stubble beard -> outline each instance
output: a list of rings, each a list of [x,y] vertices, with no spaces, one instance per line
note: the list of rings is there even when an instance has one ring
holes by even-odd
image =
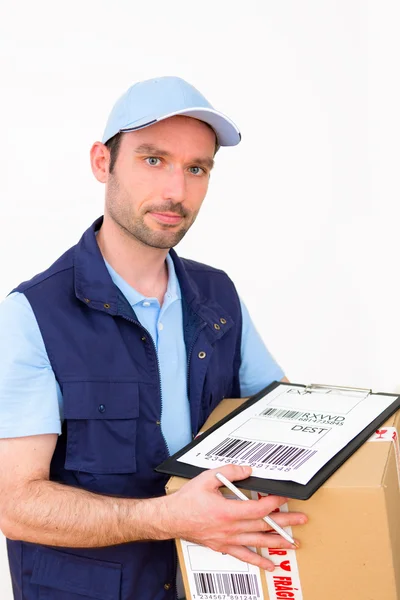
[[[127,193],[122,190],[115,176],[111,176],[109,180],[106,201],[107,210],[109,215],[116,224],[127,234],[144,245],[159,249],[169,249],[175,246],[180,242],[192,225],[196,218],[197,213],[192,214],[189,220],[189,214],[183,207],[181,203],[175,203],[171,201],[147,206],[143,214],[136,214]],[[144,220],[144,215],[148,212],[169,212],[177,214],[181,216],[185,219],[186,223],[178,230],[171,231],[171,226],[164,225],[165,229],[156,231],[147,225]]]

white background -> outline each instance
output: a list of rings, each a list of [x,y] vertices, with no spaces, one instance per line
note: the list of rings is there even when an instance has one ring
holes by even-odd
[[[103,189],[90,174],[89,148],[100,137],[113,102],[135,81],[161,75],[179,75],[200,89],[216,108],[229,115],[241,128],[244,141],[235,148],[222,148],[217,155],[209,192],[197,223],[177,249],[180,254],[223,268],[232,276],[265,341],[293,383],[317,382],[371,387],[378,391],[400,391],[398,295],[400,291],[398,242],[400,138],[399,42],[400,9],[396,0],[348,0],[338,1],[284,0],[203,0],[197,4],[180,0],[143,2],[115,0],[9,2],[0,3],[0,163],[1,179],[0,212],[1,298],[21,281],[44,269],[79,238],[81,234],[102,211]],[[11,599],[5,555],[0,560],[0,595],[3,600]]]

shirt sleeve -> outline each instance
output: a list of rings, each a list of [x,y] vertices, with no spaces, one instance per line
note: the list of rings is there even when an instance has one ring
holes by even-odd
[[[241,299],[242,320],[241,365],[239,373],[239,377],[241,393],[241,397],[246,397],[256,393],[274,381],[279,381],[285,376],[282,370],[268,350],[253,323],[246,306]]]
[[[31,307],[24,294],[13,293],[0,303],[0,438],[19,437],[52,433],[61,434],[61,392],[50,363],[39,327]]]

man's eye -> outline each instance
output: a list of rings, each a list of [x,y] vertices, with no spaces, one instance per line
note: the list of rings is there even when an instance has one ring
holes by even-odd
[[[204,169],[200,168],[202,167],[198,167],[194,166],[196,167],[191,167],[190,170],[194,175],[198,175],[202,173],[204,173]]]
[[[160,159],[156,157],[149,157],[145,159],[148,163],[151,166],[155,166],[159,163]]]

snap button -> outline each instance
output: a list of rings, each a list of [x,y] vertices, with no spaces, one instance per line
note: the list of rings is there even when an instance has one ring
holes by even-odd
[[[220,322],[223,324],[226,324],[227,323],[226,319],[222,318],[220,318]]]
[[[171,587],[171,583],[165,583],[164,585],[164,589],[167,590],[169,590]]]
[[[206,357],[206,353],[204,351],[200,351],[198,354],[198,356],[200,359],[204,359]]]
[[[105,405],[104,404],[100,404],[98,408],[98,409],[100,413],[104,413],[106,409]]]
[[[216,330],[220,330],[220,325],[216,323],[215,322],[214,327]]]
[[[164,327],[163,323],[160,322],[158,325],[158,329],[161,331],[162,331]]]
[[[90,303],[90,299],[86,298],[83,300],[87,303]]]
[[[145,342],[147,338],[144,336],[142,336],[141,339],[141,341]]]
[[[110,308],[110,304],[106,303],[104,303],[104,308],[109,309]]]
[[[161,421],[157,420],[156,423],[158,426],[161,425]]]

